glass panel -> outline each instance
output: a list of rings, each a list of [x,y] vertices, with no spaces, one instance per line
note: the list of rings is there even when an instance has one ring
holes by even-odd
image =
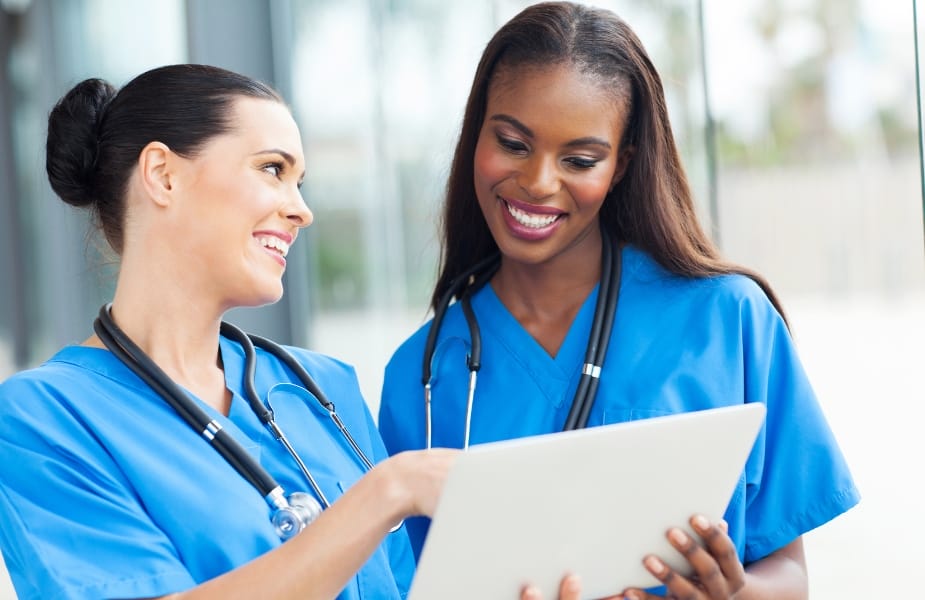
[[[24,245],[27,302],[30,309],[30,363],[45,359],[64,342],[71,342],[88,333],[93,313],[111,292],[113,263],[87,235],[88,229],[84,213],[70,209],[52,194],[44,174],[44,143],[48,112],[55,101],[75,83],[87,77],[102,77],[119,86],[138,73],[156,65],[183,61],[186,54],[184,8],[182,0],[154,3],[142,2],[126,3],[115,0],[88,0],[63,3],[33,2],[21,16],[9,57],[10,87],[13,99],[12,142],[16,164]]]
[[[707,2],[705,15],[709,84],[718,131],[720,219],[723,249],[730,258],[760,270],[782,296],[804,364],[856,477],[863,499],[860,506],[806,537],[812,597],[836,598],[903,595],[908,585],[895,573],[922,571],[924,555],[911,542],[925,534],[922,523],[908,517],[921,511],[917,499],[925,489],[921,476],[909,477],[907,460],[925,455],[919,424],[925,415],[919,374],[925,350],[925,269],[913,54],[912,6],[906,2],[795,0],[753,0],[745,2]]]
[[[919,134],[919,161],[922,190],[923,214],[925,214],[925,128],[923,128],[923,106],[925,106],[925,86],[923,86],[925,62],[925,27],[925,5],[919,0],[913,0],[915,47],[916,94]],[[922,225],[925,226],[925,218]]]

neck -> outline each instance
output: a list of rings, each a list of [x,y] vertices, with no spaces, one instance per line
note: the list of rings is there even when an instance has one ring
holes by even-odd
[[[544,315],[557,316],[571,307],[580,306],[601,278],[601,238],[599,232],[595,231],[564,253],[546,262],[533,264],[514,261],[503,257],[499,270],[491,282],[495,292],[515,315],[524,314],[539,317]]]
[[[132,276],[133,271],[122,270],[112,304],[112,316],[117,325],[178,385],[184,387],[209,405],[227,415],[231,395],[225,390],[224,375],[220,360],[218,340],[222,311],[217,304],[210,305],[199,291],[160,283],[172,279],[147,276]],[[90,343],[99,342],[91,338]]]
[[[554,258],[542,263],[529,264],[502,257],[502,263],[491,284],[500,300],[517,320],[546,351],[551,357],[556,355],[577,313],[601,277],[601,239],[599,231],[595,229],[594,233],[580,240],[571,248]]]
[[[150,357],[161,367],[171,371],[197,370],[216,366],[220,319],[220,315],[205,313],[192,296],[189,300],[163,299],[157,302],[150,298],[134,298],[118,287],[112,303],[112,315],[119,327]]]

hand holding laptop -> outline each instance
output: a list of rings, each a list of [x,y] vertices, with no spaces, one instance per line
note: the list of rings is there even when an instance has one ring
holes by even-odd
[[[641,590],[670,581],[671,594],[703,599],[725,597],[742,586],[743,577],[733,543],[719,524],[764,418],[764,405],[752,403],[474,446],[457,458],[447,479],[425,543],[409,598],[413,600],[532,599],[599,598],[627,590],[637,600],[651,599]],[[581,577],[581,592],[562,591],[562,576],[571,572]],[[691,516],[700,514],[710,520],[704,528]],[[543,592],[541,596],[523,595],[533,593],[528,584]]]
[[[670,543],[690,561],[695,573],[688,577],[672,571],[665,563],[652,554],[642,561],[653,575],[664,583],[671,583],[673,597],[694,597],[698,590],[704,592],[707,598],[729,598],[744,585],[744,569],[735,554],[735,547],[728,535],[728,526],[723,520],[713,525],[701,515],[694,515],[690,521],[691,527],[699,534],[702,544],[696,541],[680,529],[673,528],[666,534]],[[566,575],[560,585],[558,600],[581,600],[581,579],[576,575]],[[647,600],[652,597],[643,590],[637,588],[626,590],[622,593],[602,600]],[[541,591],[533,585],[527,585],[521,595],[521,600],[544,600]]]

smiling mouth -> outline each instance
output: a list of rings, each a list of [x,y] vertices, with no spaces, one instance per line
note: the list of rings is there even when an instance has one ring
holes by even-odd
[[[258,236],[257,239],[258,243],[265,248],[278,252],[281,256],[286,257],[289,251],[290,245],[277,237],[273,236]]]
[[[556,221],[562,214],[542,215],[529,213],[514,206],[506,201],[502,201],[508,212],[515,221],[525,227],[533,229],[541,229],[550,225]]]

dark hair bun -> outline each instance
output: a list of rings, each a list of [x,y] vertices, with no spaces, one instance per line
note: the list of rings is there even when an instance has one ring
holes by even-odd
[[[103,79],[86,79],[75,86],[55,105],[49,116],[46,150],[46,169],[52,189],[68,204],[80,207],[91,205],[95,201],[94,186],[96,165],[99,148],[100,126],[105,111],[117,90]]]

